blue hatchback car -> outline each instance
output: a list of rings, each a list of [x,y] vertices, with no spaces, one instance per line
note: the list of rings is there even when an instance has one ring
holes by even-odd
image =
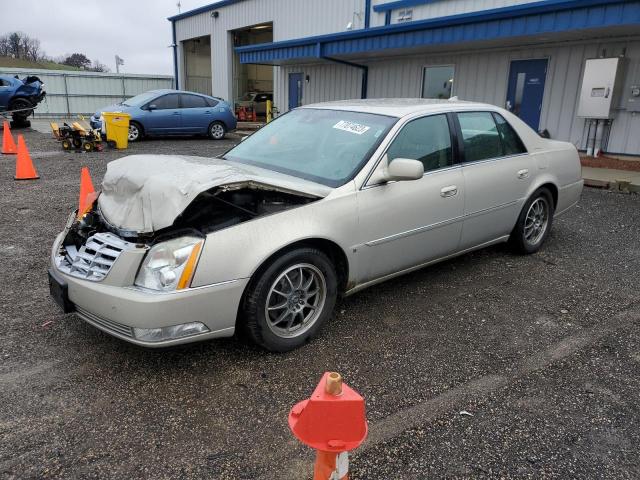
[[[135,96],[120,103],[102,108],[90,117],[91,128],[101,128],[102,124],[101,116],[103,112],[123,112],[131,115],[128,141],[135,142],[145,136],[188,135],[207,135],[211,138],[218,140],[223,138],[228,131],[235,130],[237,121],[230,105],[222,99],[191,92],[164,89],[149,91]]]

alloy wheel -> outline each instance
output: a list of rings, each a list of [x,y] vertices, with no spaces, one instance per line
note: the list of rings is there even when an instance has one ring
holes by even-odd
[[[139,139],[140,133],[139,129],[136,125],[130,124],[129,127],[128,136],[128,140],[132,142],[133,142]]]
[[[548,227],[549,221],[549,204],[547,199],[541,196],[532,202],[529,208],[525,219],[524,230],[525,241],[531,245],[536,245],[543,237]]]
[[[305,263],[293,265],[280,274],[273,283],[268,293],[265,308],[265,316],[269,329],[277,336],[283,338],[292,338],[302,334],[312,327],[321,315],[327,296],[327,290],[325,276],[315,265]]]
[[[211,126],[210,131],[211,137],[217,140],[224,138],[225,132],[224,128],[221,124],[217,123],[216,123]]]

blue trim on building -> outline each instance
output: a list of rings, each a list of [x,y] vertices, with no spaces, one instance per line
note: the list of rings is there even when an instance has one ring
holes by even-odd
[[[223,0],[216,2],[182,13],[174,16],[168,17],[168,20],[174,22],[178,20],[186,18],[210,11],[218,9],[232,4],[238,3],[244,0]]]
[[[391,14],[392,14],[391,10],[385,12],[385,25],[390,25],[391,23]]]
[[[390,49],[414,48],[421,46],[460,43],[541,34],[549,34],[583,29],[640,24],[640,0],[547,0],[537,2],[424,20],[277,42],[239,47],[235,49],[239,55],[241,63],[278,63],[278,61],[353,54]]]
[[[176,26],[174,21],[172,21],[172,39],[173,59],[174,75],[175,85],[175,89],[178,90],[179,88],[178,59],[178,49],[176,31]]]
[[[370,27],[371,7],[371,0],[365,0],[365,7],[364,24],[364,28],[368,29]]]
[[[434,3],[442,0],[398,0],[392,2],[376,5],[372,8],[376,12],[386,12],[401,8],[406,8],[420,5],[425,4]]]

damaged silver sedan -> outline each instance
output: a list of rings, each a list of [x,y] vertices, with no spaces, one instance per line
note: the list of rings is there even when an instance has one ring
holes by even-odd
[[[295,109],[264,127],[217,159],[137,154],[109,163],[99,197],[87,213],[74,212],[53,245],[49,275],[51,294],[66,312],[75,311],[82,319],[110,334],[136,344],[155,347],[228,336],[240,330],[258,344],[272,351],[286,351],[300,346],[313,337],[332,314],[337,296],[351,294],[375,283],[486,245],[508,241],[521,253],[537,252],[549,234],[553,218],[579,201],[582,185],[579,159],[574,145],[542,138],[511,113],[489,105],[450,101],[402,100],[337,101]]]

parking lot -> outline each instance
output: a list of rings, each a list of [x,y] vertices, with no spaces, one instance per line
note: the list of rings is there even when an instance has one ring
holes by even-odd
[[[84,154],[63,152],[49,135],[29,130],[24,134],[41,180],[14,182],[14,156],[0,157],[0,334],[0,475],[4,478],[120,478],[305,479],[311,476],[314,453],[294,439],[287,427],[287,413],[293,404],[309,396],[324,370],[336,370],[366,399],[370,438],[351,457],[351,479],[400,478],[404,479],[489,477],[522,478],[638,478],[640,474],[640,196],[586,188],[579,205],[555,222],[551,236],[539,254],[524,257],[511,254],[506,246],[492,247],[392,280],[340,301],[334,317],[314,342],[288,354],[271,354],[232,338],[161,351],[141,349],[110,337],[71,315],[63,315],[49,297],[46,272],[51,242],[77,204],[80,167],[88,165],[97,188],[109,161],[124,155],[118,151]],[[147,153],[215,156],[230,147],[235,140],[171,139],[134,143],[126,154]]]

